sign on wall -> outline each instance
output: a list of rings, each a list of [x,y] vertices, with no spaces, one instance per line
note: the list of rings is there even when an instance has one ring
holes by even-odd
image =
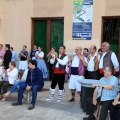
[[[73,7],[74,5],[73,10],[73,22],[72,37],[74,39],[78,39],[91,40],[92,34],[92,18],[93,4],[93,0],[74,0]]]

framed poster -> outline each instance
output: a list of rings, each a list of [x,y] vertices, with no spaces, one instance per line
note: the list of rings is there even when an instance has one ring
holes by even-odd
[[[92,36],[92,21],[93,5],[93,0],[74,0],[73,7],[73,23],[72,34],[72,38],[75,39],[91,40]]]

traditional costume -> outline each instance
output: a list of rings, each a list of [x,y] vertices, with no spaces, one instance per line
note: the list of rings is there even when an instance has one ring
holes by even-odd
[[[44,52],[42,51],[37,51],[35,55],[37,55],[42,58],[36,58],[37,63],[37,67],[41,70],[43,74],[43,78],[48,78],[48,72],[45,62],[43,58],[44,56]]]
[[[81,91],[81,87],[80,82],[79,84],[77,80],[80,79],[84,79],[85,67],[82,62],[78,57],[79,56],[75,55],[73,60],[72,61],[72,62],[69,69],[70,69],[70,73],[69,71],[70,77],[68,85],[69,89],[76,89],[77,92],[80,92]],[[87,61],[87,59],[85,58],[86,63]]]
[[[38,50],[37,49],[33,49],[30,54],[30,56],[31,60],[35,60],[36,59],[35,54]]]
[[[98,57],[97,53],[96,53],[92,56],[90,53],[87,59],[88,63],[87,72],[87,79],[98,79],[98,68],[99,64]]]
[[[61,99],[64,87],[65,78],[65,74],[66,70],[65,72],[67,61],[68,63],[68,56],[65,54],[61,54],[63,55],[59,55],[59,59],[57,60],[56,61],[55,57],[50,59],[50,63],[53,64],[54,63],[53,67],[54,71],[53,78],[51,85],[51,90],[50,88],[51,92],[51,95],[49,99],[45,99],[48,100],[53,100],[54,98],[55,89],[57,84],[58,84],[59,88],[59,96],[57,102],[61,102],[62,99]]]
[[[99,60],[100,58],[99,63],[99,72],[100,70],[99,78],[103,77],[104,73],[104,69],[107,67],[109,67],[113,68],[114,72],[113,71],[113,75],[117,76],[119,69],[119,63],[117,58],[114,52],[113,52],[109,50],[108,51],[101,54],[101,56],[99,56]]]
[[[28,52],[25,50],[20,51],[23,52],[21,53],[27,57],[25,57],[20,55],[20,61],[19,66],[19,70],[24,70],[28,68],[28,64],[27,60]]]

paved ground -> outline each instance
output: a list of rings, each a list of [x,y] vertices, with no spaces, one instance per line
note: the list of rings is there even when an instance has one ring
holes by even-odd
[[[35,109],[31,110],[32,111],[27,110],[29,104],[25,103],[21,106],[15,106],[15,107],[10,104],[15,101],[17,97],[17,93],[13,93],[9,99],[5,102],[0,102],[0,120],[83,120],[83,116],[84,118],[86,116],[84,112],[81,109],[79,103],[79,96],[80,95],[76,94],[76,101],[71,103],[67,101],[70,99],[70,91],[68,90],[67,83],[65,83],[65,93],[63,95],[62,99],[63,99],[61,103],[56,103],[58,95],[58,90],[56,90],[55,99],[54,101],[48,101],[44,100],[49,97],[49,90],[48,92],[44,92],[38,93],[37,101]],[[49,88],[50,86],[50,82],[46,81],[45,82],[45,88]]]

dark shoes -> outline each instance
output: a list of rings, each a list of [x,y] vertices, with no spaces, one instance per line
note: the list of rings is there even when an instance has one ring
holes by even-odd
[[[28,108],[28,110],[32,110],[34,107],[35,106],[31,104]]]
[[[74,100],[76,99],[72,98],[68,101],[71,102],[76,101]]]
[[[92,115],[90,116],[82,119],[85,120],[96,120],[94,115]]]
[[[17,102],[19,101],[12,103],[12,106],[22,105],[22,102]]]
[[[17,102],[13,103],[12,102],[12,106],[22,105],[22,102],[15,101]],[[32,110],[34,107],[35,106],[31,104],[28,108],[28,110]]]

